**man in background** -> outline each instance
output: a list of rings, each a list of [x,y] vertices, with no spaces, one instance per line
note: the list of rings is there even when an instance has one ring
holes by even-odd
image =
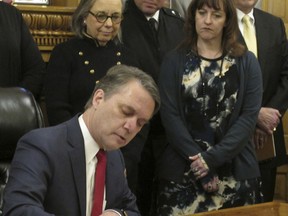
[[[122,22],[122,38],[123,42],[132,52],[140,63],[140,68],[145,72],[149,74],[157,81],[161,63],[164,56],[167,52],[177,47],[184,35],[183,30],[184,21],[177,11],[164,7],[166,0],[127,0],[124,12],[124,18]],[[156,161],[166,144],[165,139],[164,129],[161,124],[160,115],[156,115],[152,120],[149,126],[140,131],[143,135],[143,139],[138,141],[144,146],[143,152],[139,147],[133,151],[129,151],[124,148],[122,151],[125,156],[125,160],[127,167],[127,175],[129,184],[135,191],[139,208],[141,212],[142,216],[148,215],[152,204],[152,193],[155,188],[155,167]],[[139,170],[138,174],[138,162],[140,161]],[[134,172],[131,174],[131,169]]]
[[[274,136],[276,151],[276,157],[270,160],[261,162],[259,163],[260,167],[262,182],[262,192],[264,196],[264,201],[268,202],[273,200],[276,178],[277,167],[286,163],[288,163],[288,159],[286,153],[283,129],[282,120],[281,119],[288,107],[288,48],[284,23],[281,19],[259,9],[255,8],[257,0],[234,0],[237,8],[238,22],[241,33],[240,40],[247,45],[249,50],[253,51],[257,57],[262,71],[264,93],[263,91],[262,107],[259,113],[257,125],[254,135],[254,142],[256,146],[262,146],[272,133]],[[249,20],[252,25],[252,32],[254,32],[253,45],[256,49],[252,50],[248,45],[250,43],[244,36],[244,24],[242,23],[242,19],[245,15],[249,15]]]

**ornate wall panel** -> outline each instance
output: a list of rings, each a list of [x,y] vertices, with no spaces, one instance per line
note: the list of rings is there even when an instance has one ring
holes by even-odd
[[[14,5],[21,10],[24,19],[29,27],[32,34],[35,40],[38,45],[43,57],[44,61],[49,61],[50,53],[56,44],[66,41],[70,38],[73,37],[73,33],[71,31],[71,17],[76,7],[49,6],[24,5]]]

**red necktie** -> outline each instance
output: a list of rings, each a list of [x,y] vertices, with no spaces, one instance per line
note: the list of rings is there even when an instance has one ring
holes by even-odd
[[[102,214],[103,205],[104,193],[105,180],[106,170],[106,154],[104,150],[100,149],[96,155],[98,161],[97,164],[95,174],[94,190],[93,199],[93,205],[92,212],[91,216],[98,216]]]

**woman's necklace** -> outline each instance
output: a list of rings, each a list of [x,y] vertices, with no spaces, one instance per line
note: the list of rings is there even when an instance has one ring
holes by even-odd
[[[203,74],[201,64],[202,60],[200,56],[199,59],[198,64],[200,74],[202,90],[202,98],[201,112],[204,117],[207,117],[206,108],[206,98],[208,81],[205,78],[205,74]],[[223,76],[222,72],[224,60],[224,58],[222,55],[219,71],[219,73],[218,86],[221,81],[222,76]],[[216,103],[216,117],[218,117],[219,113],[219,102],[218,98],[216,98],[217,102]],[[218,97],[220,93],[218,87],[217,90],[216,94]],[[219,125],[219,123],[216,119],[216,123],[218,127]]]

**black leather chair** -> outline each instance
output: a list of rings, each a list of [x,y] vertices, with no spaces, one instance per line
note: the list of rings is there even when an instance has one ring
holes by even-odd
[[[31,93],[25,89],[15,87],[17,88],[0,88],[0,215],[2,215],[3,197],[3,191],[7,182],[9,174],[9,169],[11,161],[13,157],[18,140],[26,133],[31,130],[37,128],[44,127],[44,120],[41,109]]]

